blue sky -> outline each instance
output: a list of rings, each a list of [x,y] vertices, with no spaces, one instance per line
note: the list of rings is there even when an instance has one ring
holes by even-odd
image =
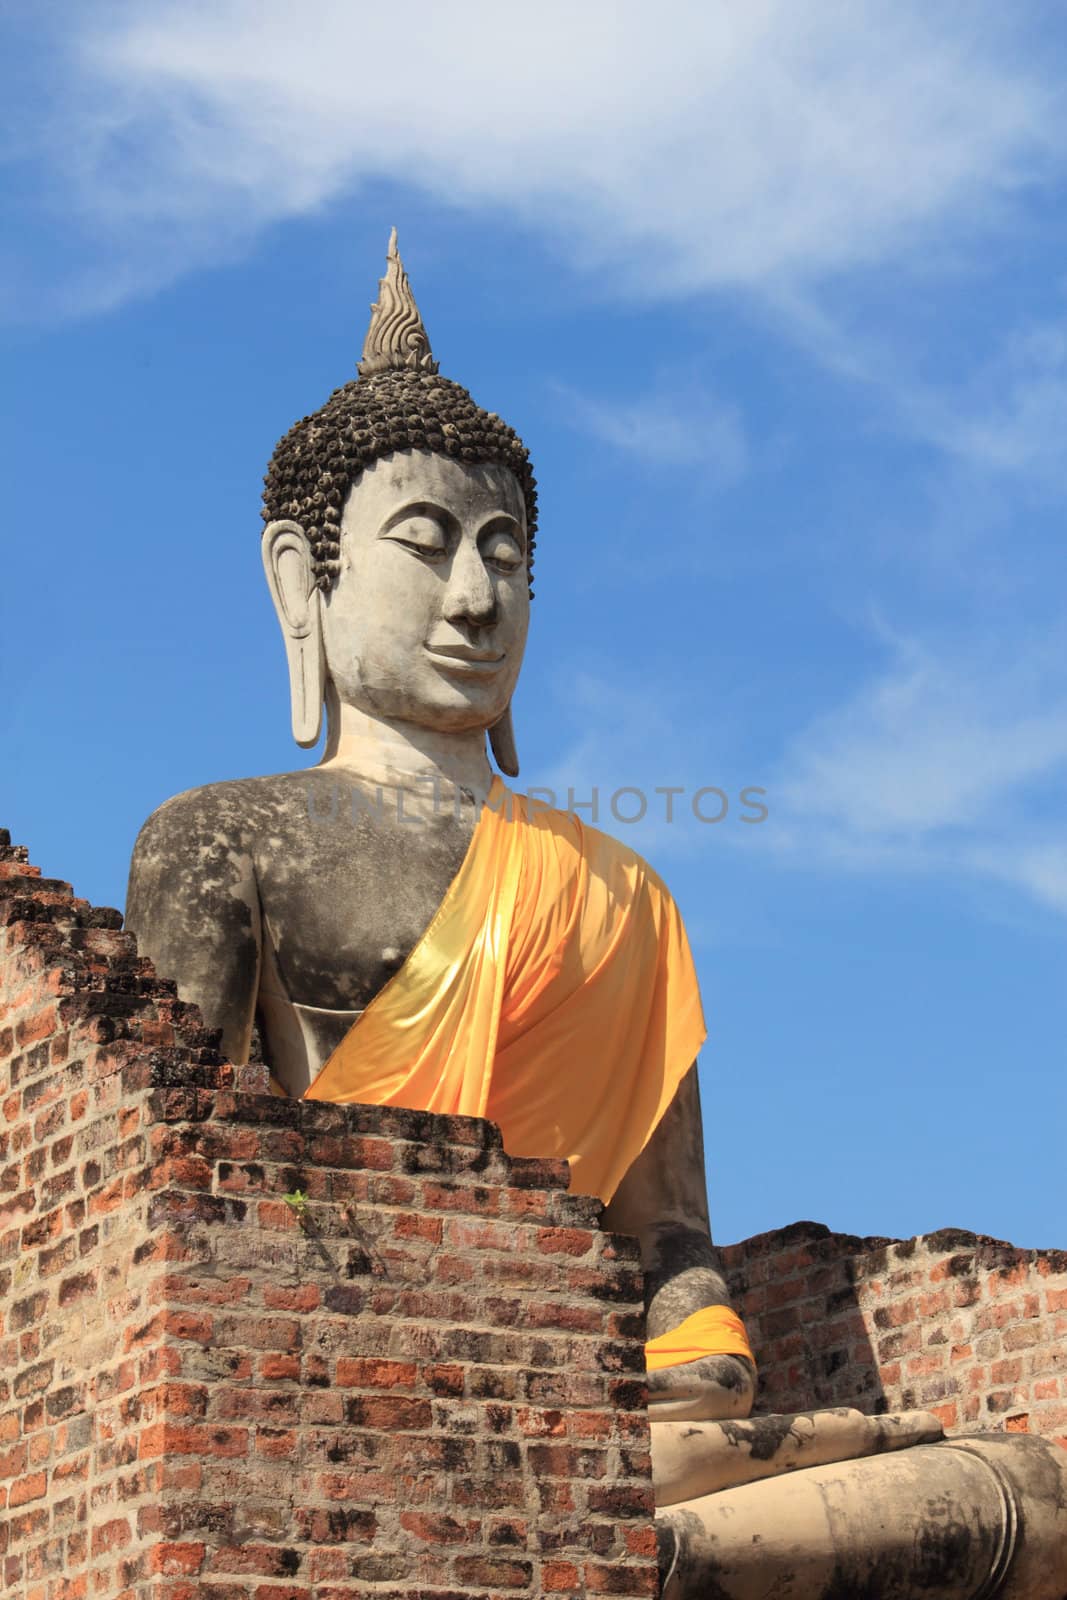
[[[651,858],[676,891],[693,937],[711,1032],[701,1063],[713,1226],[723,1242],[809,1216],[845,1231],[901,1235],[958,1225],[1032,1245],[1067,1244],[1064,1185],[1067,881],[1067,558],[1067,119],[1063,118],[1066,21],[1059,6],[751,0],[746,4],[583,4],[415,6],[401,38],[391,8],[351,3],[10,6],[3,181],[10,227],[0,260],[0,309],[11,393],[0,649],[4,765],[0,818],[43,868],[98,902],[122,905],[129,852],[141,820],[168,795],[204,782],[300,765],[289,735],[283,653],[258,563],[258,486],[276,437],[352,374],[393,223],[442,369],[520,429],[534,457],[543,500],[533,627],[516,713],[524,782],[609,796],[618,786],[765,787],[767,822],[665,820],[662,798],[639,826],[604,822]]]

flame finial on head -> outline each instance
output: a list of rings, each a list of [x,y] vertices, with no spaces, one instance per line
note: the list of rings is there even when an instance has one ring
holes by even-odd
[[[385,276],[380,280],[378,300],[371,307],[371,318],[357,370],[361,378],[391,370],[409,370],[432,375],[438,373],[438,365],[433,359],[428,337],[397,249],[397,232],[394,226],[390,235]]]

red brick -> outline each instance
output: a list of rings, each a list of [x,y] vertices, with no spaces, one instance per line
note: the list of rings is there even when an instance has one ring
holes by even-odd
[[[26,1016],[19,1020],[15,1029],[16,1042],[23,1048],[34,1042],[51,1037],[56,1030],[56,1012],[54,1004],[32,1015]]]
[[[206,1548],[202,1542],[169,1542],[157,1545],[149,1551],[149,1571],[165,1576],[198,1575],[202,1569]]]
[[[11,1482],[8,1494],[8,1506],[13,1509],[43,1497],[47,1490],[47,1474],[42,1470]]]
[[[156,1423],[143,1430],[140,1436],[138,1454],[142,1457],[191,1454],[200,1457],[224,1458],[242,1456],[248,1453],[249,1434],[246,1428],[218,1426],[207,1423],[196,1425],[181,1425],[169,1423]]]
[[[123,1548],[131,1542],[132,1533],[128,1520],[124,1518],[114,1518],[93,1528],[91,1539],[91,1552],[93,1556]]]
[[[299,1446],[299,1436],[295,1429],[277,1429],[266,1427],[258,1427],[255,1436],[255,1453],[276,1459],[285,1459],[296,1456]]]
[[[0,1481],[11,1479],[24,1471],[27,1458],[27,1444],[22,1442],[0,1452]],[[11,1413],[12,1422],[17,1426],[18,1418],[16,1413]]]
[[[595,1236],[589,1231],[570,1228],[548,1228],[537,1230],[536,1243],[538,1250],[547,1254],[561,1254],[573,1257],[579,1257],[588,1254],[592,1248]]]
[[[217,1574],[248,1575],[278,1578],[293,1576],[296,1569],[304,1564],[302,1557],[292,1547],[249,1542],[238,1546],[222,1545],[205,1554],[204,1573]],[[278,1595],[279,1591],[271,1590],[271,1594]]]
[[[427,1365],[423,1370],[423,1380],[436,1396],[459,1396],[464,1393],[465,1381],[465,1369],[457,1364],[438,1364]]]
[[[394,1225],[394,1233],[399,1238],[418,1238],[434,1243],[441,1243],[443,1236],[443,1222],[441,1218],[411,1214],[397,1216]]]
[[[657,1595],[659,1591],[658,1573],[651,1566],[633,1566],[620,1564],[604,1565],[597,1563],[586,1563],[583,1572],[585,1588],[588,1593],[594,1595],[612,1595],[632,1597]]]
[[[266,1380],[299,1380],[301,1365],[299,1356],[270,1353],[260,1357],[258,1367],[260,1375]]]
[[[361,1427],[389,1432],[430,1428],[432,1421],[431,1405],[428,1400],[398,1397],[356,1395],[346,1400],[346,1419]]]
[[[533,1571],[532,1564],[528,1561],[507,1560],[484,1556],[457,1557],[454,1564],[457,1580],[464,1585],[487,1585],[504,1589],[525,1589],[529,1587]]]
[[[464,1544],[470,1541],[472,1530],[477,1531],[478,1524],[464,1523],[449,1514],[401,1511],[399,1520],[401,1527],[415,1538],[426,1543],[439,1544]]]
[[[417,1369],[414,1363],[372,1358],[340,1358],[337,1363],[336,1380],[338,1385],[346,1387],[384,1389],[412,1389],[416,1383]]]
[[[311,1284],[289,1287],[266,1284],[263,1290],[263,1301],[266,1308],[270,1309],[303,1312],[315,1311],[322,1302],[322,1292],[318,1286]]]

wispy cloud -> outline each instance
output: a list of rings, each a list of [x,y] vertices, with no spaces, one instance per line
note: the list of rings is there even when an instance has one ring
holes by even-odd
[[[743,476],[747,468],[749,452],[744,428],[738,408],[717,398],[701,385],[676,378],[633,400],[621,400],[585,395],[559,384],[556,392],[576,428],[628,455],[655,467],[695,467],[718,484],[733,483]]]
[[[738,750],[748,742],[739,726],[718,727],[692,712],[683,685],[601,662],[597,670],[568,672],[558,685],[560,749],[555,759],[524,780],[548,786],[561,806],[598,795],[601,815],[592,818],[587,803],[580,813],[665,865],[706,857],[709,849],[748,850],[750,870],[797,869],[820,874],[933,876],[962,888],[973,884],[1001,885],[1067,915],[1067,827],[1061,810],[1067,767],[1067,640],[1049,637],[1025,653],[935,649],[881,629],[888,665],[858,691],[792,734],[778,759],[755,771],[739,764]],[[694,816],[692,797],[704,785],[722,787],[731,808],[717,826]],[[759,826],[743,825],[740,792],[751,784],[764,789],[769,815]],[[648,809],[638,823],[629,822],[634,790],[642,790]],[[680,789],[667,823],[667,787]],[[625,788],[617,815],[611,811],[611,796]],[[710,815],[711,797],[698,803]]]
[[[54,47],[66,64],[60,88],[37,102],[34,150],[20,134],[18,155],[47,173],[34,190],[81,229],[80,251],[69,253],[61,285],[69,303],[118,299],[240,250],[265,224],[313,212],[375,179],[411,184],[449,203],[499,208],[547,233],[578,264],[639,292],[675,293],[726,285],[756,288],[818,280],[888,259],[920,242],[928,253],[949,230],[998,216],[1017,189],[1060,160],[1058,123],[1037,66],[1022,67],[1005,10],[979,0],[933,8],[911,0],[752,1],[741,7],[668,0],[653,15],[637,0],[546,1],[528,16],[486,0],[421,5],[401,23],[388,6],[321,0],[296,8],[286,0],[126,0],[104,7],[63,9]]]
[[[1067,457],[1063,448],[1067,430],[1067,305],[1060,321],[1036,323],[1011,331],[991,357],[979,365],[966,394],[957,394],[951,404],[927,394],[912,393],[910,404],[918,428],[935,443],[973,467],[986,472],[1024,475],[1032,490],[1061,493],[1067,483]]]
[[[818,718],[791,741],[773,788],[779,807],[774,843],[803,865],[935,872],[999,880],[1067,913],[1067,827],[1062,820],[1062,787],[1067,768],[1067,680],[1061,637],[1006,657],[989,650],[949,658],[910,640],[895,640],[889,668],[843,704]]]
[[[1067,285],[1061,285],[1051,313],[1004,327],[984,325],[980,342],[961,363],[952,363],[950,342],[938,347],[944,371],[930,373],[930,346],[920,352],[913,337],[902,341],[899,317],[891,319],[892,337],[876,326],[840,312],[831,294],[816,285],[774,286],[766,302],[794,343],[800,344],[819,366],[849,383],[868,389],[881,405],[883,424],[900,434],[931,445],[981,480],[1005,479],[1023,483],[1031,496],[1061,495],[1067,487],[1067,454],[1062,447],[1067,428]]]

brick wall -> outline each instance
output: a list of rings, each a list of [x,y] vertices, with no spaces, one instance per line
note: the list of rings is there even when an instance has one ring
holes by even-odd
[[[469,1600],[475,1596],[648,1595],[657,1590],[643,1380],[641,1291],[634,1244],[599,1232],[595,1203],[565,1194],[561,1165],[507,1159],[491,1124],[384,1110],[284,1102],[267,1095],[262,1067],[237,1073],[217,1056],[194,1011],[136,955],[116,912],[92,909],[61,882],[41,879],[0,834],[0,1585],[9,1600],[334,1600],[352,1596]]]
[[[836,1235],[819,1224],[804,1222],[729,1247],[725,1252],[728,1275],[746,1321],[761,1368],[760,1411],[789,1412],[814,1406],[853,1405],[867,1412],[921,1408],[933,1410],[948,1428],[966,1432],[1009,1430],[1041,1434],[1067,1446],[1067,1252],[1018,1249],[1002,1242],[950,1229],[903,1242]]]

